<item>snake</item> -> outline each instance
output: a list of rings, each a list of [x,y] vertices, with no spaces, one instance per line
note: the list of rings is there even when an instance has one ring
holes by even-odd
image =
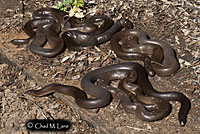
[[[153,97],[148,96],[144,96],[143,92],[140,86],[132,83],[126,82],[131,80],[134,78],[130,77],[130,76],[135,70],[127,70],[123,68],[117,68],[121,65],[114,65],[116,68],[106,71],[100,75],[101,74],[96,74],[97,76],[91,81],[97,81],[97,84],[107,88],[106,89],[112,94],[112,96],[115,100],[120,101],[120,105],[121,104],[123,109],[128,113],[136,113],[137,117],[142,120],[150,122],[160,120],[167,116],[170,112],[171,108],[171,106],[167,101]],[[120,80],[120,81],[117,88],[110,85],[112,81],[117,81],[115,80]],[[133,77],[135,78],[138,76],[135,76],[136,72]],[[134,90],[134,95],[131,90]]]
[[[122,29],[124,28],[128,29],[133,27],[132,23],[130,20],[123,18],[122,18],[118,20],[112,25],[111,26],[111,22],[104,24],[112,27],[109,27],[109,29],[105,30],[102,31],[104,32],[97,32],[99,33],[93,32],[92,33],[93,36],[89,35],[91,34],[86,33],[76,30],[69,30],[68,32],[64,32],[62,35],[63,40],[65,41],[68,49],[71,50],[79,51],[80,50],[87,49],[89,45],[92,48],[110,40],[113,35],[118,32]]]
[[[119,58],[127,60],[140,60],[144,62],[144,65],[149,75],[152,76],[156,74],[163,77],[169,76],[175,74],[180,67],[179,63],[176,57],[176,54],[174,50],[170,45],[163,41],[159,40],[151,40],[149,36],[145,31],[141,30],[132,29],[128,29],[119,32],[115,34],[112,38],[110,42],[111,46],[111,48],[116,54]]]
[[[132,23],[126,19],[122,19],[118,21],[114,24],[112,19],[105,15],[101,15],[91,16],[82,20],[74,17],[69,17],[67,13],[63,11],[56,9],[46,7],[48,8],[41,8],[34,11],[32,15],[33,19],[27,22],[22,28],[25,33],[30,37],[26,39],[14,39],[10,41],[12,44],[17,45],[23,44],[31,42],[28,46],[28,48],[32,53],[46,57],[52,58],[58,55],[64,51],[66,47],[70,50],[80,50],[89,46],[93,47],[93,46],[101,44],[109,40],[113,34],[121,30],[125,26],[132,26]],[[47,41],[52,48],[44,48]]]
[[[92,109],[104,107],[108,105],[112,101],[111,94],[104,88],[91,83],[91,87],[87,87],[87,93],[90,95],[92,95],[92,98],[89,98],[85,92],[79,88],[74,86],[58,84],[59,83],[52,83],[54,84],[50,84],[44,87],[39,90],[30,90],[26,91],[26,95],[27,94],[39,97],[44,96],[57,92],[62,94],[67,95],[74,97],[76,104],[80,107],[86,109]],[[95,90],[95,93],[93,93],[93,90]]]
[[[135,84],[139,85],[142,89],[145,95],[153,97],[167,101],[177,101],[181,103],[181,106],[179,110],[178,117],[179,122],[181,126],[184,126],[186,124],[187,116],[190,110],[191,106],[190,100],[183,94],[179,92],[160,92],[154,89],[149,80],[148,79],[148,74],[145,69],[142,65],[136,63],[130,62],[125,62],[123,63],[115,64],[92,71],[88,73],[82,78],[81,83],[82,87],[84,87],[86,88],[89,83],[97,79],[104,79],[104,78],[109,76],[110,77],[115,77],[116,79],[120,79],[124,77],[128,73],[127,70],[131,70],[130,71],[134,70],[138,75],[137,74],[137,79]],[[111,73],[107,73],[111,71],[112,70],[121,70],[117,73],[114,73],[113,76],[110,76],[113,74]],[[102,75],[103,72],[107,72],[106,75]],[[94,90],[93,90],[94,92],[96,91]]]
[[[103,87],[95,84],[96,79],[102,77],[101,73],[104,70],[103,74],[113,74],[109,76],[109,81],[122,78],[122,76],[125,77],[131,70],[133,66],[138,65],[136,64],[132,64],[131,62],[128,66],[126,65],[130,63],[125,64],[124,63],[122,64],[112,65],[110,66],[101,68],[90,72],[83,77],[81,81],[81,86],[83,90],[79,88],[74,86],[58,84],[56,83],[47,85],[39,90],[30,90],[26,91],[26,95],[27,94],[40,97],[43,96],[51,94],[55,92],[61,93],[67,95],[74,97],[76,104],[82,108],[89,109],[98,108],[103,107],[107,105],[111,102],[111,93],[114,98],[120,98],[121,102],[121,103],[126,110],[127,111],[133,113],[136,109],[137,113],[137,116],[141,119],[145,121],[153,121],[161,119],[166,116],[169,112],[169,107],[168,103],[163,103],[162,107],[157,106],[157,104],[151,104],[147,101],[148,105],[140,101],[137,100],[139,99],[134,99],[133,103],[130,97],[127,93],[128,91],[123,92],[123,91],[118,89],[118,88],[113,90],[113,89],[107,87]],[[88,99],[87,94],[91,95],[93,97]],[[152,111],[147,111],[150,110]]]
[[[22,28],[22,30],[31,38],[26,39],[15,39],[11,40],[11,44],[12,43],[16,45],[24,44],[29,42],[30,40],[31,39],[35,36],[36,32],[35,33],[34,29],[41,26],[45,28],[49,27],[49,26],[58,21],[61,21],[63,25],[64,23],[64,16],[66,16],[66,13],[60,10],[59,10],[52,8],[42,8],[35,10],[32,15],[33,19],[25,23],[25,24]]]
[[[48,95],[46,94],[57,92],[72,96],[75,98],[76,102],[79,102],[79,106],[85,108],[97,108],[107,106],[111,101],[112,95],[113,93],[110,93],[107,88],[96,85],[95,82],[99,79],[104,79],[105,77],[109,77],[113,79],[122,79],[128,76],[134,70],[137,74],[137,79],[134,84],[138,85],[142,90],[144,94],[148,96],[157,98],[161,100],[168,101],[177,101],[181,103],[181,106],[179,110],[178,116],[179,122],[181,126],[184,126],[186,123],[187,116],[191,107],[191,105],[190,101],[184,94],[177,92],[160,92],[154,89],[149,80],[148,79],[148,75],[144,67],[141,65],[137,63],[129,62],[122,62],[124,63],[120,63],[107,66],[97,69],[91,71],[84,75],[81,81],[81,87],[83,91],[77,88],[71,88],[71,86],[62,85],[58,84],[51,84],[39,90],[31,90],[26,92],[28,93],[35,96],[39,96]],[[86,95],[82,95],[86,93],[90,95],[94,97],[88,99]],[[164,103],[167,109],[169,107],[168,103]],[[154,105],[150,105],[150,109],[152,109]],[[113,90],[114,93],[117,92],[116,90]],[[167,112],[164,112],[166,117]],[[126,105],[126,101],[125,101],[124,105]],[[126,100],[128,101],[130,102],[130,97],[129,100]],[[89,105],[84,105],[84,104],[88,104]],[[128,102],[127,105],[129,105]],[[115,73],[112,72],[114,71]],[[106,75],[101,75],[104,74]]]
[[[11,43],[17,45],[22,44],[29,43],[31,39],[33,39],[31,43],[28,46],[29,50],[33,53],[46,57],[50,57],[48,58],[54,57],[59,54],[64,50],[65,46],[64,42],[63,41],[58,35],[60,31],[61,27],[61,23],[64,23],[63,17],[67,14],[66,13],[62,11],[52,8],[41,8],[35,11],[34,11],[32,15],[33,19],[27,22],[22,28],[25,33],[30,36],[28,39],[17,39],[11,40]],[[47,41],[51,47],[52,48],[44,48],[44,44],[45,45]]]
[[[42,28],[48,27],[55,22],[55,21],[49,18],[42,18],[40,19],[36,19],[28,21],[22,28],[23,31],[29,36],[30,36],[29,38],[25,39],[14,39],[10,41],[11,43],[15,45],[19,45],[27,43],[29,43],[31,39],[33,39],[36,34],[36,31],[33,30],[38,27],[44,27]]]
[[[62,38],[65,42],[66,45],[69,50],[73,50],[77,51],[82,50],[84,46],[86,48],[92,44],[89,44],[83,46],[82,44],[84,44],[88,43],[88,40],[102,33],[103,33],[108,30],[112,27],[114,23],[112,19],[105,15],[95,15],[97,16],[92,16],[88,18],[83,21],[81,21],[78,19],[74,17],[70,18],[69,19],[63,28],[63,31]],[[92,43],[95,45],[97,44]]]
[[[162,99],[168,101],[178,101],[181,105],[180,109],[179,110],[178,116],[179,122],[181,126],[185,126],[187,120],[187,116],[190,110],[191,106],[190,100],[183,94],[179,92],[160,92],[154,89],[147,78],[147,73],[145,79],[145,75],[141,75],[140,71],[141,72],[144,72],[144,68],[138,67],[137,71],[138,75],[137,74],[138,78],[136,84],[140,85],[140,86],[143,90],[144,94],[146,94],[146,95]]]

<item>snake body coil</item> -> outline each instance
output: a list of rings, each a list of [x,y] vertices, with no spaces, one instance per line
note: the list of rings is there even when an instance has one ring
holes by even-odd
[[[141,30],[128,29],[128,30],[121,31],[117,33],[112,37],[111,42],[111,47],[114,51],[118,57],[127,60],[140,60],[144,61],[144,65],[149,75],[153,76],[155,71],[156,75],[163,76],[169,76],[175,73],[179,68],[179,63],[176,57],[174,49],[168,44],[166,42],[157,40],[150,40],[149,37],[146,32],[145,32]]]

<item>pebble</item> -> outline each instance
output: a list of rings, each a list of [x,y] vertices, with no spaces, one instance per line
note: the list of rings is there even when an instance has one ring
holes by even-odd
[[[50,109],[54,109],[60,106],[59,104],[54,104],[56,105],[50,105],[49,107]]]
[[[79,75],[77,75],[70,78],[73,80],[75,80],[80,78],[82,76]]]

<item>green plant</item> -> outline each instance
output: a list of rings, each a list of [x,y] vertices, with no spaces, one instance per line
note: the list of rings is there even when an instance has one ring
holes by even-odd
[[[57,3],[54,7],[57,9],[64,11],[68,10],[67,9],[67,6],[71,5],[74,7],[72,8],[73,12],[76,12],[79,8],[84,6],[84,1],[82,0],[63,0],[63,2],[59,1]]]
[[[77,8],[83,7],[84,3],[83,0],[73,0],[73,1],[72,5],[76,7]]]

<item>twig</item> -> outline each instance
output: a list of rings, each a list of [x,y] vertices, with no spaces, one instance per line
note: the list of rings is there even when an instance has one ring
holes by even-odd
[[[21,1],[22,5],[22,11],[23,19],[24,21],[25,13],[25,5],[24,7],[25,3],[24,5],[24,0]]]
[[[200,37],[194,37],[189,35],[189,37],[195,40],[200,40]]]
[[[143,131],[154,132],[152,131],[147,129],[135,128],[137,127],[125,126],[128,128],[133,129],[139,131]]]

